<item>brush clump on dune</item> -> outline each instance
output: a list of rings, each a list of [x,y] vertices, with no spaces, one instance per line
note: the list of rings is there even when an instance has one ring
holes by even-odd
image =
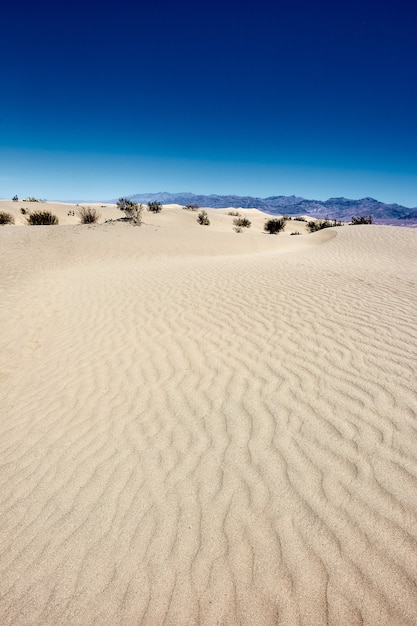
[[[12,214],[5,212],[1,211],[0,214],[0,225],[7,225],[14,224],[15,222],[15,220]]]
[[[95,208],[87,207],[81,207],[78,212],[78,216],[82,224],[93,224],[97,223],[101,216],[101,215]]]
[[[286,224],[286,220],[283,218],[272,218],[268,220],[267,220],[264,225],[264,230],[270,234],[277,234],[285,229]]]
[[[58,217],[49,211],[35,211],[27,214],[26,221],[28,225],[58,225],[59,223]]]

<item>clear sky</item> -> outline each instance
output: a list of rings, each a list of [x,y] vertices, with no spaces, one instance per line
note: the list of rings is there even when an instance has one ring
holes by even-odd
[[[365,196],[417,207],[417,3],[413,0],[365,0],[209,1],[156,0],[103,3],[14,0],[2,8],[0,112],[0,197],[29,196],[51,199],[104,200],[141,192],[176,191],[263,196],[292,194],[319,199],[337,196],[356,198]]]

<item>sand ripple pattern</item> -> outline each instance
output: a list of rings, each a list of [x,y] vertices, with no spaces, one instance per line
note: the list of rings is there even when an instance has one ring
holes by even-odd
[[[379,227],[345,227],[331,241],[299,251],[227,256],[153,257],[131,248],[113,258],[94,256],[82,263],[63,263],[9,284],[2,295],[0,371],[0,524],[0,624],[8,625],[263,625],[412,625],[417,623],[417,321],[417,232]]]

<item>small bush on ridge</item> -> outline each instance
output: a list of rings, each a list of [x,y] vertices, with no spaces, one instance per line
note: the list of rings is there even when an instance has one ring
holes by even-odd
[[[34,211],[36,212],[31,212],[27,214],[26,220],[28,225],[58,225],[59,221],[57,216],[53,214],[49,211]]]
[[[335,220],[329,220],[327,217],[318,221],[312,220],[307,222],[307,229],[309,233],[313,233],[326,228],[334,227],[343,226],[343,222]]]
[[[95,208],[87,207],[81,207],[78,211],[78,216],[82,224],[92,224],[97,223],[101,216],[99,212]]]
[[[14,224],[15,222],[15,220],[12,214],[6,212],[0,211],[0,225],[5,225]]]
[[[230,210],[232,211],[228,211],[227,215],[237,217],[241,216],[240,215],[240,213],[238,211]]]
[[[233,224],[237,227],[242,228],[250,228],[251,224],[251,222],[248,218],[244,217],[238,217],[233,220]]]
[[[182,207],[184,210],[195,211],[199,208],[197,204],[191,204]]]
[[[159,202],[153,201],[155,202],[149,202],[147,208],[147,210],[153,212],[153,213],[157,213],[161,212],[162,208],[162,204]]]
[[[373,219],[372,215],[367,215],[369,216],[352,216],[351,223],[351,225],[367,224],[371,224],[373,223]]]
[[[268,220],[267,220],[264,225],[264,230],[270,234],[276,234],[284,230],[286,225],[286,221],[282,218],[272,218]]]
[[[140,225],[142,221],[142,217],[143,205],[141,204],[139,205],[131,200],[127,198],[120,198],[116,204],[119,209],[124,212],[127,219],[134,224]]]
[[[197,220],[198,223],[202,225],[210,225],[210,221],[206,210],[202,210],[198,215]]]

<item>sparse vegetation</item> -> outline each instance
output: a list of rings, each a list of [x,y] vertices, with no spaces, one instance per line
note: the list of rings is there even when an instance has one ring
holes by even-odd
[[[372,224],[373,222],[373,218],[372,214],[367,216],[352,216],[351,223],[351,225],[368,224]]]
[[[93,224],[97,223],[101,216],[99,212],[95,208],[87,207],[81,207],[77,213],[80,220],[82,224]]]
[[[23,198],[23,202],[36,202],[45,203],[46,201],[46,199],[38,199],[34,197],[28,197],[24,199]]]
[[[14,197],[13,195],[12,201],[16,202],[18,201],[18,197],[16,194]]]
[[[27,214],[27,210],[23,207],[20,208],[20,212],[22,215],[26,215]]]
[[[15,220],[13,215],[9,213],[2,211],[0,211],[0,225],[11,225],[15,223]]]
[[[301,216],[296,216],[292,219],[295,221],[305,222],[307,221],[305,217]]]
[[[285,221],[289,221],[292,220],[292,217],[288,215],[284,215],[282,216]]]
[[[53,214],[49,211],[34,211],[27,214],[26,220],[28,225],[58,225],[59,221],[57,216]]]
[[[327,218],[316,220],[312,220],[307,222],[307,229],[309,233],[312,233],[326,228],[343,226],[343,222],[335,220],[331,220]]]
[[[301,235],[301,232],[297,231],[294,231],[289,234],[291,235]]]
[[[237,217],[241,216],[239,215],[241,214],[237,211],[232,210],[228,211],[227,215]]]
[[[147,210],[154,213],[158,213],[161,212],[162,208],[162,204],[159,202],[154,201],[148,203]]]
[[[242,233],[243,231],[243,229],[241,227],[237,226],[232,229],[237,233]]]
[[[198,215],[197,220],[198,223],[202,225],[210,225],[210,221],[206,210],[202,210]]]
[[[119,209],[120,210],[125,213],[126,218],[131,222],[139,226],[142,222],[142,218],[143,206],[141,203],[140,205],[127,198],[120,198],[116,204]]]
[[[251,222],[248,218],[244,217],[238,217],[233,220],[233,223],[236,227],[241,228],[250,228],[251,224]]]
[[[282,218],[270,218],[265,222],[264,226],[264,230],[270,234],[277,234],[284,230],[286,225],[286,221]]]
[[[185,210],[194,211],[198,210],[199,206],[196,204],[192,204],[181,207]]]

